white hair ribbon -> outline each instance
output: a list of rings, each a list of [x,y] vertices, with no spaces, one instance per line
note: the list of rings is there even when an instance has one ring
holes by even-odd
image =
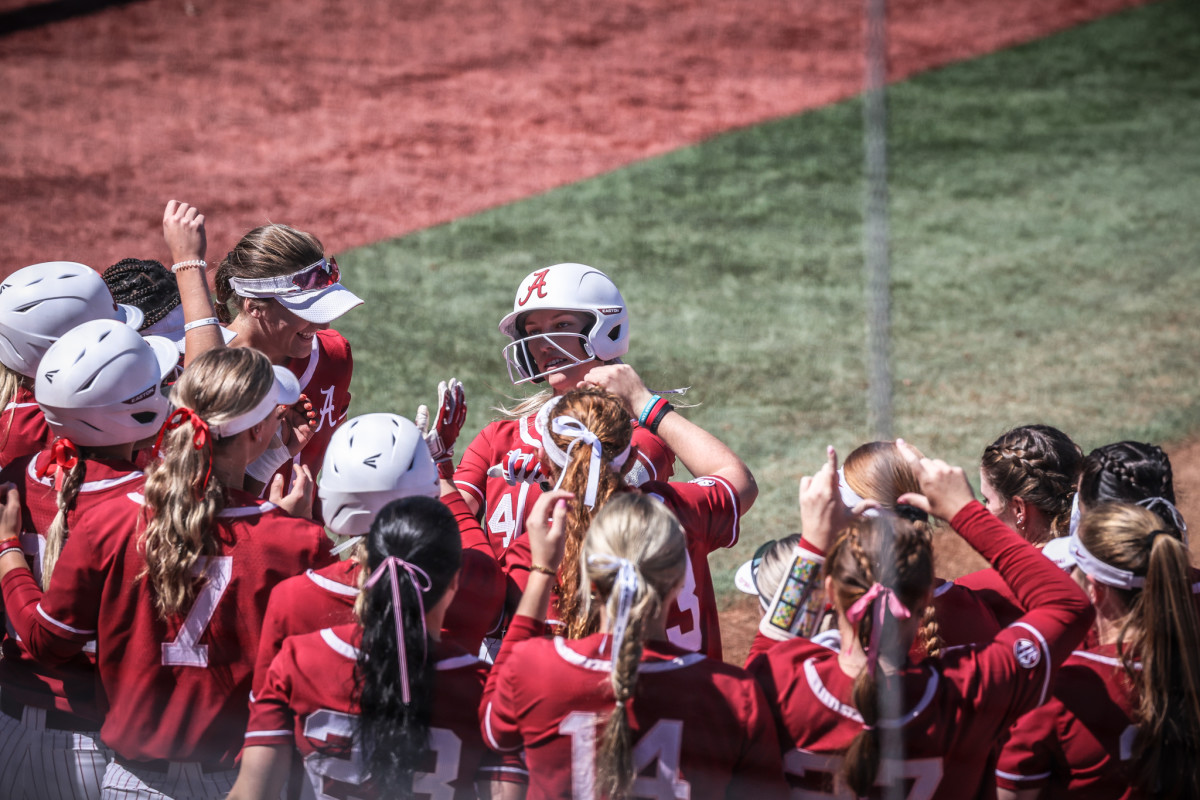
[[[617,600],[617,608],[612,624],[612,662],[614,670],[621,653],[621,649],[627,630],[630,616],[636,597],[639,584],[639,576],[636,566],[627,559],[607,555],[595,554],[588,557],[588,564],[603,569],[617,568],[617,572],[612,591]]]
[[[591,455],[589,460],[587,488],[583,502],[590,508],[594,508],[597,496],[603,445],[599,438],[580,421],[567,415],[556,417],[551,423],[549,416],[562,397],[555,397],[545,403],[535,419],[535,427],[539,434],[543,449],[561,471],[554,488],[560,488],[565,476],[565,468],[569,461],[571,451],[581,442],[591,447]],[[611,469],[620,470],[627,461],[631,451],[631,444],[610,461]],[[556,444],[550,434],[551,430],[556,434],[573,440],[565,452]]]
[[[1070,515],[1068,535],[1072,537],[1076,535],[1079,525],[1081,516],[1079,496],[1079,492],[1077,490],[1073,495]]]
[[[1181,538],[1186,547],[1188,543],[1187,532],[1187,527],[1182,515],[1174,504],[1170,501],[1163,497],[1155,496],[1138,501],[1136,504],[1154,512],[1156,506],[1164,506],[1177,530],[1180,532]]]
[[[1090,553],[1076,534],[1069,538],[1069,551],[1077,566],[1086,574],[1097,582],[1113,587],[1125,589],[1143,588],[1146,578],[1136,575],[1130,571],[1113,566],[1099,559]]]
[[[387,556],[365,582],[364,589],[371,588],[385,573],[391,577],[390,585],[396,634],[403,703],[407,706],[411,702],[406,647],[399,586],[399,570],[406,571],[417,590],[417,598],[419,610],[419,618],[423,633],[422,641],[427,643],[428,635],[425,620],[425,612],[422,595],[431,588],[432,582],[428,574],[419,567],[395,556]],[[428,656],[427,648],[423,658]]]

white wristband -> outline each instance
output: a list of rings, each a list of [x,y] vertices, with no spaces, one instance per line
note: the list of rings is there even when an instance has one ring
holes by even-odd
[[[205,269],[207,268],[207,262],[202,259],[193,259],[179,262],[172,265],[171,269],[173,273],[177,273],[183,270],[192,268]]]
[[[193,329],[210,325],[219,325],[220,322],[216,316],[193,321],[184,325],[183,329],[185,333]]]

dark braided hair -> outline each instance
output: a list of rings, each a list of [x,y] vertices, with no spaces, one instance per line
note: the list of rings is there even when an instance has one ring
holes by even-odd
[[[158,261],[126,258],[107,268],[102,276],[112,295],[115,302],[134,306],[142,310],[145,317],[141,328],[145,329],[164,318],[182,302],[175,275]]]
[[[1175,505],[1176,501],[1171,464],[1167,454],[1157,445],[1131,441],[1123,441],[1096,448],[1084,459],[1079,488],[1080,502],[1089,508],[1105,502],[1137,503],[1150,498],[1160,497]],[[1166,509],[1156,505],[1152,510],[1173,529],[1177,528],[1176,521]]]
[[[985,449],[981,462],[981,470],[995,489],[1006,501],[1019,497],[1039,510],[1049,522],[1052,537],[1066,536],[1069,531],[1070,512],[1083,459],[1082,451],[1065,433],[1049,425],[1026,425],[1008,431]]]
[[[433,656],[434,644],[425,631],[416,594],[421,590],[405,571],[397,570],[411,699],[411,703],[404,705],[397,662],[399,649],[389,576],[362,592],[362,644],[356,670],[360,733],[366,762],[375,784],[397,797],[411,797],[414,774],[430,755],[429,729],[432,721],[436,664]],[[390,502],[379,512],[365,539],[366,558],[365,575],[369,575],[389,556],[396,556],[422,569],[429,577],[429,588],[422,595],[425,610],[433,608],[443,596],[461,565],[461,539],[457,522],[448,508],[436,498],[413,496]]]

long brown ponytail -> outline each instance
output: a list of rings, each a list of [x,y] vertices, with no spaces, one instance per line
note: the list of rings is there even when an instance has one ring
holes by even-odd
[[[1178,532],[1145,507],[1116,503],[1105,503],[1088,510],[1081,521],[1078,536],[1090,554],[1107,564],[1145,578],[1142,589],[1107,588],[1121,599],[1128,613],[1118,635],[1117,645],[1128,677],[1135,688],[1137,731],[1133,749],[1134,780],[1146,796],[1166,798],[1200,798],[1200,770],[1196,770],[1200,752],[1200,625],[1194,603],[1188,551]],[[1141,670],[1133,665],[1140,658]]]

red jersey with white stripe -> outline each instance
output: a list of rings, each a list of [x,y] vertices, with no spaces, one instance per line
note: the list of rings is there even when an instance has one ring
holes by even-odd
[[[778,742],[763,692],[744,670],[661,641],[646,642],[634,697],[629,705],[633,766],[638,776],[630,797],[684,798],[710,800],[718,798],[777,798],[787,795],[781,771]],[[488,745],[503,752],[524,748],[530,775],[528,798],[595,798],[595,761],[602,733],[614,703],[610,680],[609,635],[597,634],[578,640],[536,637],[543,625],[529,617],[515,618],[489,680],[481,722]]]
[[[316,430],[301,452],[290,461],[283,464],[276,472],[285,477],[285,487],[290,487],[293,464],[300,463],[309,467],[313,476],[317,476],[322,466],[325,452],[335,429],[347,416],[351,398],[349,389],[353,368],[353,360],[349,342],[339,333],[331,328],[317,332],[313,339],[311,354],[306,358],[288,360],[285,366],[297,376],[302,392],[308,399],[317,415]],[[271,481],[265,482],[269,490]]]
[[[1091,800],[1125,800],[1136,796],[1130,785],[1128,767],[1137,730],[1131,696],[1132,686],[1114,644],[1072,653],[1055,680],[1052,699],[1017,720],[999,758],[996,771],[997,786],[1016,791],[1039,788],[1043,798],[1087,798]]]
[[[351,797],[366,800],[388,797],[389,793],[371,782],[360,744],[354,741],[359,708],[353,697],[361,629],[353,623],[289,638],[272,663],[253,701],[244,745],[295,745],[303,758],[305,769],[318,800]],[[413,798],[475,798],[475,781],[505,779],[499,772],[499,758],[485,747],[479,733],[478,710],[488,666],[451,643],[439,643],[433,655],[437,660],[430,742],[433,752],[431,762],[415,775]]]
[[[33,657],[52,663],[73,657],[88,639],[97,640],[97,668],[101,684],[102,740],[126,760],[194,761],[231,768],[244,731],[255,654],[269,593],[283,578],[329,563],[328,541],[320,525],[294,517],[239,490],[228,490],[228,505],[220,514],[217,527],[218,554],[201,558],[196,573],[204,579],[187,614],[164,621],[158,617],[140,546],[144,526],[143,497],[133,493],[96,506],[78,520],[64,548],[49,589],[44,596],[28,570],[11,571],[3,581],[5,604],[17,630]]]
[[[719,614],[708,559],[709,554],[717,549],[733,547],[738,542],[740,513],[737,493],[729,482],[717,476],[706,476],[687,482],[648,482],[631,491],[640,491],[663,502],[678,518],[685,533],[689,558],[683,587],[669,611],[666,623],[669,642],[687,650],[701,652],[717,661],[722,660],[722,646],[719,623]],[[521,536],[502,556],[505,570],[523,592],[531,560],[528,537]],[[554,602],[547,619],[554,623]]]
[[[510,487],[504,479],[488,477],[487,472],[490,467],[502,464],[510,450],[520,450],[536,459],[541,440],[535,425],[535,414],[516,419],[490,422],[469,445],[455,472],[455,485],[475,499],[481,510],[483,525],[496,553],[500,553],[525,531],[525,520],[541,492],[539,485],[524,482]],[[635,423],[631,442],[638,448],[637,463],[626,476],[626,482],[633,486],[648,481],[667,481],[673,473],[674,454],[657,436]]]
[[[49,446],[54,438],[32,391],[24,386],[19,386],[13,400],[0,412],[0,467],[6,466],[18,458],[38,453]]]
[[[0,650],[0,686],[4,692],[26,705],[42,708],[54,708],[96,721],[100,719],[95,697],[94,643],[65,663],[57,666],[41,664],[32,658],[9,622]],[[35,577],[41,584],[45,536],[58,512],[54,475],[38,478],[38,470],[53,458],[47,449],[33,456],[27,456],[14,461],[0,473],[0,483],[12,482],[21,494],[23,506],[21,545]],[[83,462],[85,473],[73,510],[67,514],[68,534],[74,529],[81,516],[94,506],[142,489],[146,476],[127,461],[91,459]]]
[[[885,785],[898,780],[908,800],[979,798],[990,786],[990,757],[998,736],[1022,714],[1047,700],[1054,672],[1086,632],[1094,614],[1084,594],[1065,573],[1004,526],[978,502],[972,502],[957,514],[951,525],[1007,577],[1032,610],[986,644],[949,648],[940,656],[909,665],[890,681],[879,675],[880,686],[894,686],[901,698],[902,715],[876,723],[880,728],[900,728],[906,748],[903,761],[884,760],[880,766],[880,797]],[[841,774],[844,752],[863,728],[863,720],[853,702],[853,677],[841,671],[837,653],[801,637],[775,645],[748,665],[771,700],[781,740],[787,748],[783,765],[794,790],[808,792],[808,797],[839,797],[834,779]]]

